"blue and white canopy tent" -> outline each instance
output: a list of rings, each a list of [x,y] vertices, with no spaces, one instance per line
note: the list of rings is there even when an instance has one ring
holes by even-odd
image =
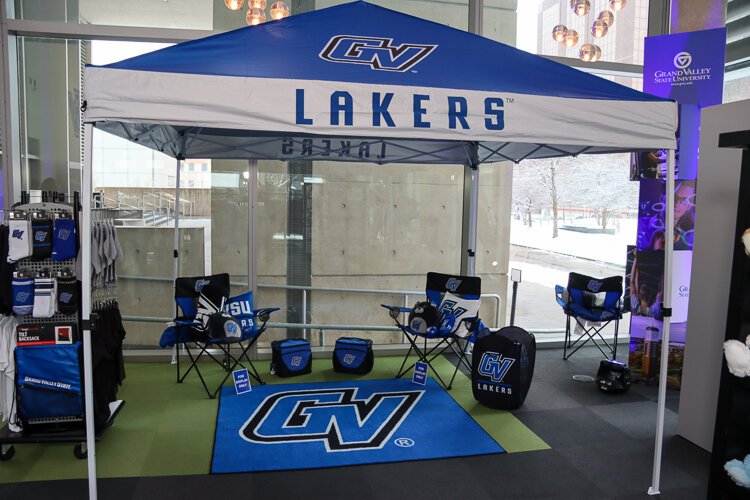
[[[472,168],[468,272],[474,273],[479,169],[483,163],[656,149],[669,149],[667,228],[673,224],[673,167],[678,105],[481,37],[364,2],[358,1],[188,42],[106,66],[88,66],[85,71],[84,212],[82,232],[84,267],[89,266],[92,126],[175,157],[179,164],[184,158],[306,160],[388,163],[464,164]],[[653,491],[658,492],[667,354],[663,354]],[[88,418],[89,479],[92,496],[96,496],[93,418]],[[670,309],[672,241],[667,240],[664,308]],[[84,272],[83,318],[90,316],[90,281]],[[89,350],[84,354],[86,387],[91,387],[91,359]],[[665,322],[663,346],[668,346],[669,321]],[[87,413],[91,412],[91,391],[86,390]]]

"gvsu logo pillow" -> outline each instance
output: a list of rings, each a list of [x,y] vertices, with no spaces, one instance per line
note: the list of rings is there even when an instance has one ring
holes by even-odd
[[[225,312],[229,313],[233,318],[239,322],[244,332],[254,329],[252,301],[252,292],[248,292],[231,298],[226,301],[224,308]]]

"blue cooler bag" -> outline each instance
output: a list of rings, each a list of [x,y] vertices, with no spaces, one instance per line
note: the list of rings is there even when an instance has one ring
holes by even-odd
[[[272,342],[272,352],[271,373],[283,377],[287,377],[310,373],[312,368],[312,358],[311,347],[309,341],[299,338],[291,338]]]
[[[81,343],[66,345],[46,345],[19,347],[15,349],[18,414],[22,424],[35,424],[82,420],[84,412],[80,363]]]
[[[367,374],[372,370],[374,359],[372,347],[372,340],[366,339],[346,337],[341,337],[336,341],[333,356],[333,368],[337,372],[356,374]]]

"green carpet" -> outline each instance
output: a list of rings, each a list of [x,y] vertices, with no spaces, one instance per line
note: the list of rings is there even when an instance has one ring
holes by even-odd
[[[112,427],[106,430],[97,444],[97,476],[102,477],[130,477],[209,474],[218,401],[207,399],[197,377],[191,374],[183,384],[175,384],[175,367],[166,363],[127,363],[127,378],[118,395],[127,402]],[[12,460],[0,463],[0,483],[59,479],[86,478],[87,462],[73,457],[73,444],[27,444],[15,446],[16,453]],[[548,445],[509,412],[488,409],[478,404],[473,398],[469,379],[459,373],[449,394],[509,453],[547,449]],[[350,380],[357,377],[333,372],[330,360],[315,359],[313,373],[289,379],[263,374],[267,383],[308,382]],[[393,377],[402,359],[396,357],[377,357],[373,371],[360,379],[385,379]],[[223,375],[217,366],[205,362],[202,366],[210,387],[218,383]],[[453,365],[443,357],[434,362],[440,373],[452,373]],[[268,361],[256,363],[262,373],[267,371]]]

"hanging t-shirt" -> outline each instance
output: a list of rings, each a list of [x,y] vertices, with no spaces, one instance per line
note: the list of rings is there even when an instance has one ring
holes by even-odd
[[[18,323],[14,317],[5,317],[0,323],[0,410],[4,419],[8,421],[8,427],[11,432],[20,432],[21,428],[17,424],[15,400],[15,372],[14,352],[16,345],[16,330]]]

